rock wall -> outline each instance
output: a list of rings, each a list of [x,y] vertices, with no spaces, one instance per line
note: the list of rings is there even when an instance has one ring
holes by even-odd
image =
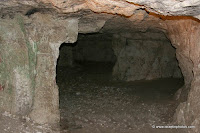
[[[117,57],[117,61],[114,67],[113,71],[113,75],[115,79],[122,80],[131,81],[144,79],[148,80],[153,79],[171,77],[182,77],[181,72],[178,66],[178,63],[175,56],[175,49],[172,47],[170,42],[162,32],[157,32],[159,33],[153,32],[148,32],[144,33],[140,32],[135,32],[137,33],[124,33],[120,35],[114,35],[113,38],[113,48]]]
[[[78,19],[55,19],[50,15],[34,14],[32,17],[32,21],[30,26],[26,28],[29,32],[29,35],[32,40],[39,42],[38,46],[36,72],[37,70],[36,81],[34,103],[33,109],[30,115],[32,119],[40,123],[58,123],[60,118],[59,111],[59,100],[58,89],[55,78],[56,76],[56,65],[59,54],[59,49],[60,45],[64,42],[69,43],[73,43],[76,41],[78,33]]]
[[[100,22],[91,22],[95,15],[87,11],[89,9],[95,12],[113,14],[119,14],[123,16],[129,16],[132,20],[131,24],[133,28],[125,22],[124,26],[132,31],[134,29],[138,30],[138,26],[145,30],[153,26],[153,28],[162,26],[168,23],[165,28],[172,43],[177,48],[176,55],[185,80],[185,86],[180,89],[180,101],[187,101],[180,104],[175,115],[175,119],[179,125],[193,125],[197,127],[190,132],[200,132],[200,116],[199,112],[200,106],[199,98],[200,92],[199,86],[200,80],[199,76],[200,71],[199,56],[200,50],[199,45],[200,27],[199,20],[195,20],[191,17],[183,17],[186,16],[192,16],[200,20],[200,1],[196,0],[192,1],[188,0],[169,0],[165,1],[145,0],[124,0],[120,1],[108,0],[89,0],[83,1],[77,0],[61,1],[53,0],[22,0],[18,1],[10,0],[2,0],[0,5],[1,9],[0,16],[0,111],[4,110],[23,115],[29,113],[33,106],[31,117],[39,123],[52,122],[58,121],[59,117],[58,104],[58,93],[55,81],[55,68],[59,50],[60,43],[67,42],[72,43],[76,40],[77,32],[77,20],[73,19],[68,20],[63,20],[57,17],[60,16],[66,19],[66,15],[74,17],[86,16],[88,12],[88,20],[83,19],[82,25],[79,30],[81,33],[98,32],[110,17],[102,17]],[[134,62],[131,58],[127,61],[125,60],[136,53],[129,53],[129,49],[141,48],[138,44],[142,41],[133,39],[136,35],[132,36],[129,40],[126,36],[114,36],[113,46],[115,54],[119,59],[116,64],[113,73],[118,79],[133,80],[136,78],[131,73],[135,73],[142,72],[143,77],[150,79],[158,76],[168,75],[162,72],[166,65],[165,60],[171,59],[171,55],[168,59],[159,59],[165,53],[158,53],[159,56],[153,54],[151,58],[152,52],[156,52],[160,45],[151,42],[154,47],[149,48],[151,52],[147,52],[149,56],[142,56],[150,58],[151,62],[146,62],[150,67],[148,72],[142,71],[145,67],[142,65],[146,60],[137,58],[138,62],[142,69],[135,71],[131,69]],[[179,71],[174,70],[172,74],[170,68],[169,75],[181,75]],[[163,68],[155,69],[155,64],[162,64]],[[145,9],[144,13],[137,14],[138,9]],[[26,17],[18,16],[18,12],[27,16]],[[34,17],[40,13],[46,14],[39,17]],[[50,17],[50,13],[58,16],[55,18]],[[75,15],[73,12],[86,10]],[[134,41],[138,42],[136,46],[131,46]],[[118,28],[124,25],[114,23]],[[164,51],[167,50],[172,51],[169,49],[160,48]],[[171,69],[177,63],[172,63]],[[109,30],[113,28],[113,22]],[[146,45],[146,42],[142,42],[142,45]],[[89,31],[85,26],[90,27]],[[50,75],[50,79],[45,77]],[[71,14],[64,14],[61,13],[73,13]],[[120,31],[125,28],[120,28]]]
[[[189,20],[169,21],[168,22],[166,26],[166,30],[168,31],[168,35],[173,44],[177,49],[177,59],[179,60],[179,64],[181,69],[182,70],[185,82],[185,86],[184,87],[180,89],[180,100],[184,99],[185,102],[182,102],[178,107],[174,116],[175,120],[175,122],[179,125],[195,126],[196,127],[188,131],[191,133],[199,133],[200,129],[199,124],[200,126],[200,112],[199,114],[200,107],[200,103],[199,99],[200,91],[199,87],[200,85],[200,53],[200,23],[197,21],[192,20],[188,19]]]
[[[112,48],[112,36],[105,34],[87,34],[85,35],[79,35],[78,39],[77,44],[74,48],[73,46],[73,54],[74,60],[81,61],[88,61],[105,62],[115,62],[116,60],[116,56],[115,58],[114,52]]]
[[[0,22],[0,55],[1,59],[0,66],[0,84],[1,88],[0,93],[0,111],[9,111],[15,114],[26,114],[30,111],[32,106],[33,92],[32,93],[33,87],[33,83],[31,78],[33,77],[29,62],[30,62],[28,47],[31,45],[27,43],[25,37],[23,30],[23,26],[21,24],[21,20],[20,16],[16,16],[15,18],[11,19],[1,19]]]
[[[0,78],[1,91],[0,92],[0,106],[1,111],[9,111],[13,113],[18,114],[24,115],[29,114],[32,119],[38,123],[58,123],[60,118],[59,111],[59,101],[58,88],[56,84],[55,78],[56,74],[56,66],[57,60],[59,53],[59,49],[60,45],[64,42],[69,43],[73,43],[76,41],[78,33],[78,19],[56,19],[49,15],[44,15],[37,13],[29,17],[19,15],[12,19],[6,19],[1,21],[0,26],[0,34],[1,42],[0,40],[1,50],[0,55],[1,59],[0,68],[1,69]]]

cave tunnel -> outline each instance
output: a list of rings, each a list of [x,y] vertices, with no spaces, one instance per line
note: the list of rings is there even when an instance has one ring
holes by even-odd
[[[116,33],[106,33],[102,32],[83,34],[79,33],[77,41],[74,43],[62,43],[60,47],[60,52],[57,64],[57,82],[59,89],[61,120],[60,125],[63,130],[68,130],[72,132],[99,132],[98,130],[105,132],[131,132],[137,130],[139,132],[145,132],[141,129],[147,129],[148,126],[170,123],[172,119],[178,104],[176,98],[178,89],[184,85],[184,79],[176,58],[176,50],[172,45],[170,41],[162,31],[155,29],[149,29],[146,31],[136,31],[129,33],[125,32],[114,34]]]
[[[1,9],[0,18],[0,133],[17,133],[21,132],[46,133],[200,133],[200,102],[199,98],[200,92],[200,36],[200,5],[198,0],[194,1],[184,0],[168,0],[164,1],[152,0],[51,0],[33,0],[23,1],[5,0],[0,2]]]

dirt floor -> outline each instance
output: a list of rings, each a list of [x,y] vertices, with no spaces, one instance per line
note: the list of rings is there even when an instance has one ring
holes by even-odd
[[[47,125],[39,125],[31,121],[29,117],[21,117],[13,115],[7,112],[0,113],[0,133],[184,133],[188,132],[188,129],[160,129],[154,127],[159,126],[175,125],[171,123],[173,115],[177,106],[177,102],[173,98],[174,94],[183,84],[183,79],[162,79],[151,81],[139,81],[131,82],[113,81],[111,77],[112,64],[106,64],[102,63],[98,64],[88,63],[81,66],[77,66],[73,68],[61,67],[57,67],[57,83],[59,87],[60,95],[60,106],[61,118],[60,127],[54,127]]]
[[[36,122],[31,121],[29,117],[25,116],[22,117],[13,115],[8,112],[4,112],[0,113],[0,133],[60,133],[60,129],[57,126],[57,128],[44,124],[46,125],[41,125],[34,123]]]
[[[101,64],[87,63],[80,67],[71,68],[59,67],[57,73],[57,80],[60,90],[61,131],[61,132],[78,133],[163,133],[182,133],[187,132],[187,129],[158,129],[153,126],[162,126],[173,125],[171,122],[174,113],[178,103],[173,98],[175,93],[183,84],[183,79],[172,79],[172,78],[149,81],[137,81],[133,82],[113,81],[111,77],[112,64]]]

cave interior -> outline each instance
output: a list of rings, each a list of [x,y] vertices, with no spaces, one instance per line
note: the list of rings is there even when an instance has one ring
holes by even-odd
[[[191,1],[187,0],[168,0],[164,1],[154,0],[45,0],[22,0],[18,1],[10,0],[2,0],[0,4],[0,114],[0,132],[11,133],[28,132],[61,133],[150,133],[200,133],[200,102],[199,98],[200,92],[200,11],[200,4],[198,0]]]
[[[163,124],[172,122],[174,113],[178,105],[177,96],[177,92],[184,84],[184,79],[177,59],[176,58],[176,49],[171,43],[164,31],[158,28],[139,29],[134,27],[131,30],[126,24],[131,22],[125,17],[121,16],[110,20],[97,32],[89,33],[79,33],[78,36],[77,41],[73,43],[62,43],[59,49],[59,56],[57,62],[57,84],[59,88],[59,96],[61,116],[61,120],[60,124],[62,129],[67,129],[73,132],[80,131],[86,131],[90,132],[94,131],[98,132],[99,125],[104,132],[131,132],[132,129],[138,129],[148,125]],[[115,22],[121,23],[116,26],[111,24]],[[134,122],[136,118],[138,121]]]

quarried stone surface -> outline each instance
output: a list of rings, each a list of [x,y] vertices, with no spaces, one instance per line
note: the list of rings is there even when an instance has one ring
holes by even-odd
[[[36,83],[34,95],[34,100],[33,109],[30,115],[32,119],[39,123],[58,123],[60,118],[59,111],[59,101],[58,88],[56,84],[56,65],[59,53],[59,49],[60,45],[64,42],[69,43],[73,43],[76,41],[78,33],[78,19],[71,19],[59,20],[53,19],[51,15],[45,15],[37,14],[33,16],[31,24],[28,28],[30,38],[35,41],[39,43],[37,47],[37,59],[36,72],[37,70],[36,79]]]
[[[179,65],[183,73],[184,78],[185,82],[185,86],[180,90],[181,92],[180,97],[181,101],[185,100],[186,102],[181,103],[178,108],[177,107],[176,113],[174,116],[176,122],[180,125],[195,126],[195,128],[193,128],[188,132],[195,133],[193,132],[198,133],[200,130],[199,126],[200,124],[200,112],[199,114],[200,107],[200,103],[199,99],[200,91],[199,87],[200,85],[200,77],[199,79],[200,71],[200,54],[199,56],[200,50],[200,26],[199,22],[192,20],[181,20],[177,21],[168,21],[167,27],[166,28],[168,32],[168,36],[169,36],[172,43],[177,49],[177,57],[179,61]]]
[[[163,33],[155,33],[147,32],[145,33],[140,32],[133,34],[129,35],[125,34],[119,35],[115,35],[113,39],[113,47],[117,60],[113,70],[113,75],[116,79],[130,81],[145,79],[149,80],[152,79],[162,78],[173,77],[181,77],[182,75],[180,70],[178,66],[178,63],[175,56],[175,49],[171,46],[170,42],[165,36]]]
[[[27,46],[29,45],[26,41],[21,19],[21,16],[16,16],[15,18],[11,19],[1,19],[0,26],[0,55],[1,59],[0,66],[0,82],[1,86],[0,97],[0,111],[9,111],[15,114],[25,115],[31,110],[32,104],[33,95],[32,91],[33,89],[31,75],[31,69],[29,65],[30,60],[29,59],[28,53],[29,53]]]

